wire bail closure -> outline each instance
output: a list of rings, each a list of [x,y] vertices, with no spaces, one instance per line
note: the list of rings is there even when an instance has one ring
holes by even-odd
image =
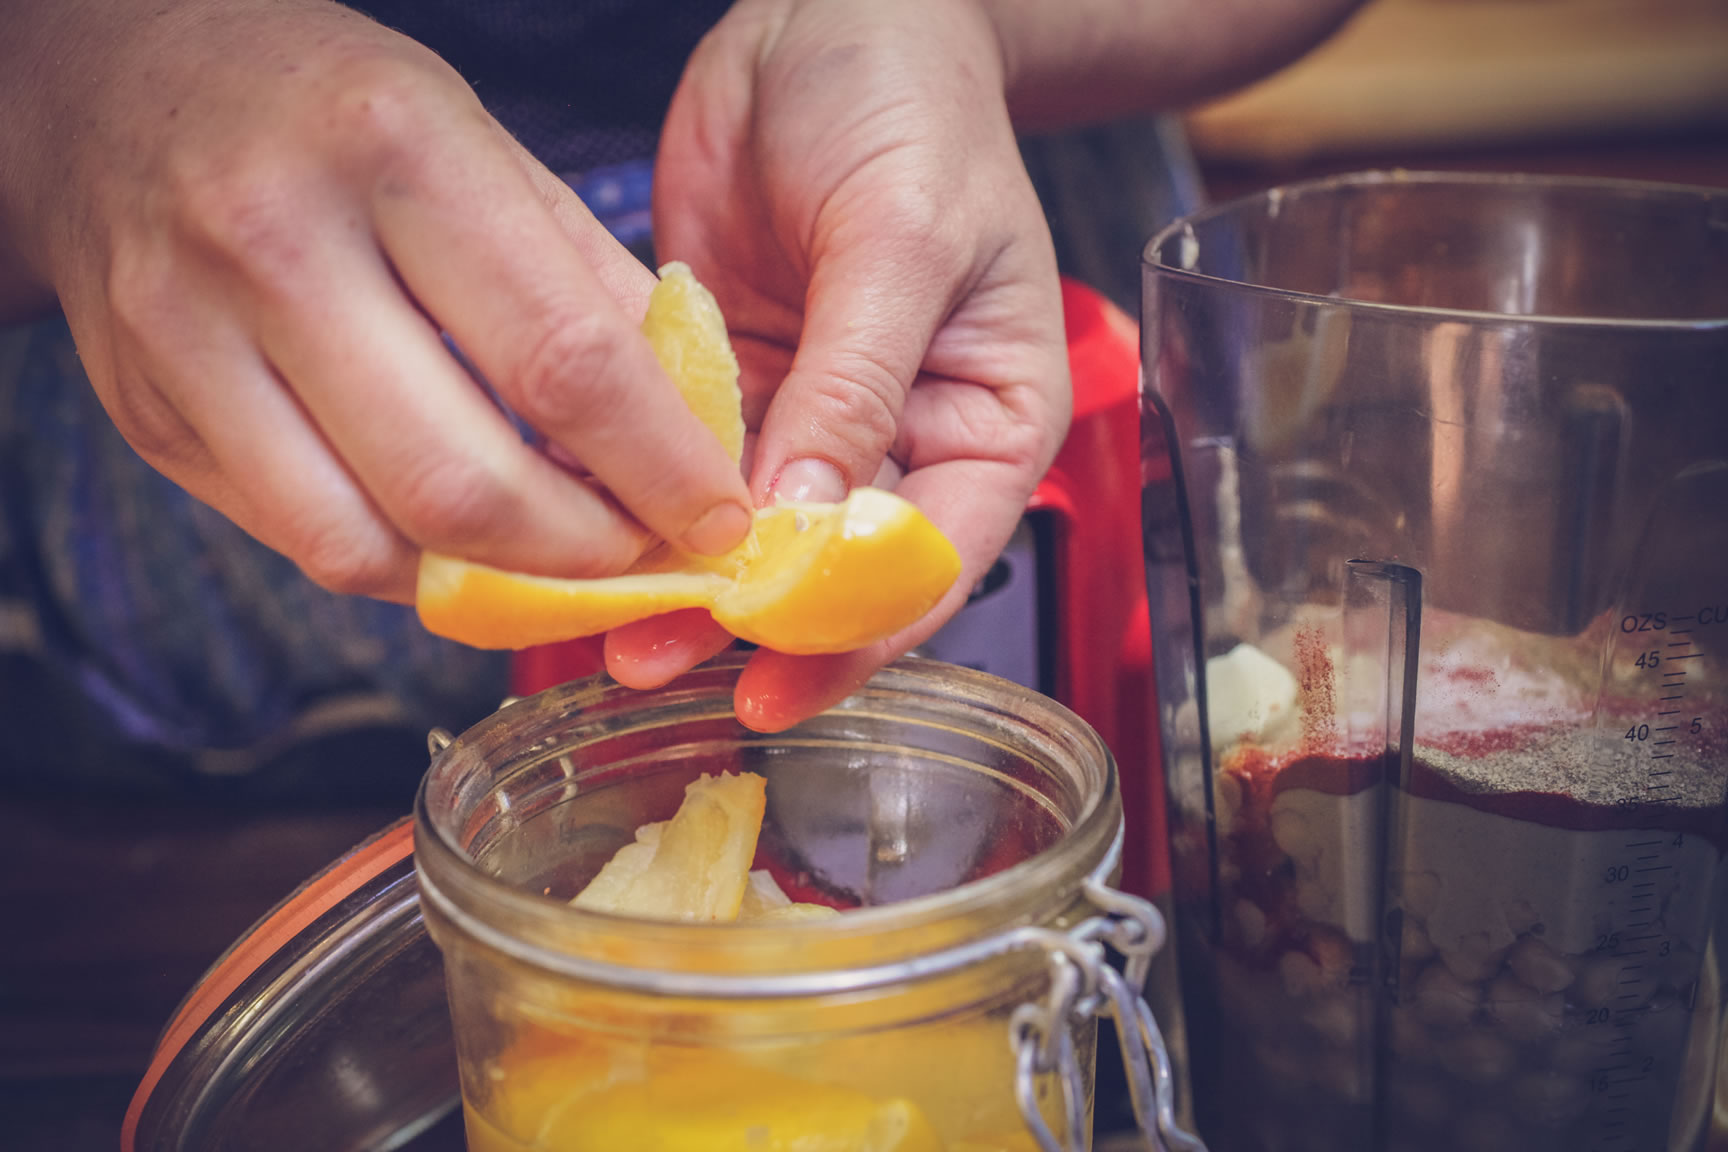
[[[1142,992],[1152,957],[1168,938],[1164,917],[1151,903],[1111,888],[1097,872],[1083,883],[1084,896],[1100,911],[1066,932],[1033,928],[1019,936],[1026,946],[1042,948],[1047,954],[1051,975],[1049,993],[1040,1001],[1023,1004],[1010,1017],[1010,1042],[1015,1054],[1017,1103],[1041,1152],[1082,1152],[1089,1146],[1085,1111],[1086,1087],[1074,1041],[1075,1027],[1095,1017],[1110,1018],[1116,1026],[1137,1127],[1155,1152],[1206,1152],[1204,1143],[1176,1123],[1174,1079],[1167,1046]],[[1062,1095],[1061,1136],[1053,1132],[1038,1099],[1037,1077],[1053,1074]],[[1124,958],[1121,971],[1110,963],[1107,948]]]

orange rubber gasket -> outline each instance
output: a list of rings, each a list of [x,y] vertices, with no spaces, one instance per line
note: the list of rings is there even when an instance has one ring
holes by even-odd
[[[163,1032],[148,1067],[128,1107],[121,1131],[121,1152],[134,1152],[137,1130],[144,1108],[171,1062],[199,1032],[239,986],[305,928],[389,868],[408,858],[413,851],[412,818],[403,817],[368,839],[302,885],[253,926],[210,969],[181,1004]]]

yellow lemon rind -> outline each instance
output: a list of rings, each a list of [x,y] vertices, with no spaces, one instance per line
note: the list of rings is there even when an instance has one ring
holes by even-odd
[[[418,574],[416,605],[422,624],[434,634],[482,649],[516,649],[596,635],[639,619],[690,607],[705,607],[731,582],[728,576],[713,570],[662,571],[583,580],[562,579],[519,574],[434,553],[423,553]]]
[[[892,636],[922,618],[942,599],[960,575],[962,562],[953,544],[913,505],[890,492],[859,487],[841,505],[783,503],[758,512],[755,531],[760,553],[717,598],[709,611],[729,633],[766,648],[797,655],[849,652]],[[807,534],[815,538],[788,548],[794,537]]]
[[[516,574],[432,553],[422,556],[416,600],[422,623],[433,633],[481,648],[521,648],[596,635],[625,623],[685,608],[706,607],[723,628],[742,639],[789,654],[830,654],[856,650],[895,634],[923,617],[948,592],[961,572],[961,559],[951,542],[913,505],[891,492],[859,487],[841,504],[784,503],[759,511],[750,537],[727,557],[687,557],[662,546],[624,575],[589,579],[563,579]]]

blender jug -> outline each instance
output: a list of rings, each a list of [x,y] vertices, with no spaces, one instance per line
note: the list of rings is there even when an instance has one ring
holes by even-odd
[[[1728,192],[1618,182],[1402,174],[1361,175],[1274,190],[1177,221],[1145,253],[1144,544],[1166,777],[1188,1081],[1199,1131],[1214,1152],[1405,1150],[1657,1152],[1708,1146],[1723,1033],[1728,680]]]

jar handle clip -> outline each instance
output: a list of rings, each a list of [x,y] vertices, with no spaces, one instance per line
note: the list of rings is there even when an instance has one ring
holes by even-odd
[[[1040,1001],[1023,1005],[1011,1017],[1011,1039],[1016,1055],[1016,1095],[1022,1115],[1041,1152],[1079,1152],[1087,1147],[1084,1110],[1085,1086],[1073,1038],[1074,1026],[1095,1016],[1108,1017],[1115,1023],[1136,1122],[1142,1134],[1158,1152],[1207,1152],[1201,1140],[1181,1127],[1175,1117],[1173,1072],[1166,1043],[1142,992],[1152,955],[1166,942],[1164,918],[1152,904],[1114,889],[1096,875],[1085,882],[1085,896],[1100,912],[1066,933],[1043,929],[1024,930],[1024,941],[1047,952],[1051,970],[1050,992]],[[1053,1074],[1062,1094],[1062,1137],[1053,1132],[1038,1101],[1038,1076]],[[1108,962],[1106,945],[1124,959],[1121,972]]]

